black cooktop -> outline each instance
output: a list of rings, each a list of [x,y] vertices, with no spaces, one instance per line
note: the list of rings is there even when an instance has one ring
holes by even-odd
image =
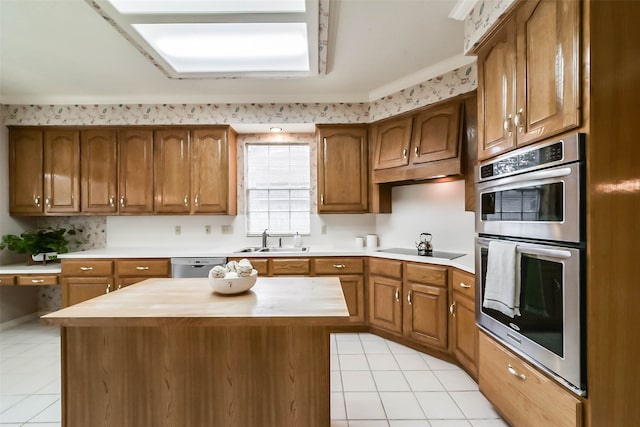
[[[452,260],[453,259],[464,256],[465,254],[440,251],[433,251],[431,255],[419,255],[417,249],[397,248],[391,248],[387,249],[381,249],[376,251],[378,252],[393,253],[397,254],[408,255],[423,256],[435,258],[440,258]]]

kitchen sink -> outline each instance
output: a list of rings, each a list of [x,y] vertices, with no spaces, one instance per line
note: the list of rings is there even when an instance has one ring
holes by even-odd
[[[235,253],[257,253],[255,252],[264,253],[293,253],[308,252],[309,247],[268,247],[264,248],[258,247],[246,247],[234,252]]]
[[[278,253],[292,253],[307,252],[309,249],[309,247],[265,247],[267,248],[262,248],[257,251],[263,253],[263,252]]]

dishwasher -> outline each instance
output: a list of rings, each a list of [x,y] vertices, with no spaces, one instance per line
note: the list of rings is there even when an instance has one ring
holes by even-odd
[[[199,258],[188,258],[171,258],[171,276],[174,278],[203,278],[207,277],[210,270],[215,266],[226,266],[227,259],[223,257]]]

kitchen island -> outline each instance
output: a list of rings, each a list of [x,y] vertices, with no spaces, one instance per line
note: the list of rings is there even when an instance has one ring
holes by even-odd
[[[42,323],[61,326],[62,418],[63,426],[195,426],[279,427],[290,426],[326,427],[330,425],[329,327],[346,321],[349,315],[338,277],[261,277],[250,291],[241,295],[225,296],[213,293],[206,279],[151,279],[44,316]]]

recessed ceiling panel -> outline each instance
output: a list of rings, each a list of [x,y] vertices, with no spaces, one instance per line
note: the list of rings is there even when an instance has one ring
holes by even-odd
[[[172,14],[195,13],[289,13],[293,12],[297,13],[305,11],[305,0],[108,0],[114,7],[119,12],[123,14]]]
[[[172,67],[177,73],[188,73],[279,72],[309,72],[309,58],[306,23],[228,23],[198,24],[133,24],[136,30]]]

